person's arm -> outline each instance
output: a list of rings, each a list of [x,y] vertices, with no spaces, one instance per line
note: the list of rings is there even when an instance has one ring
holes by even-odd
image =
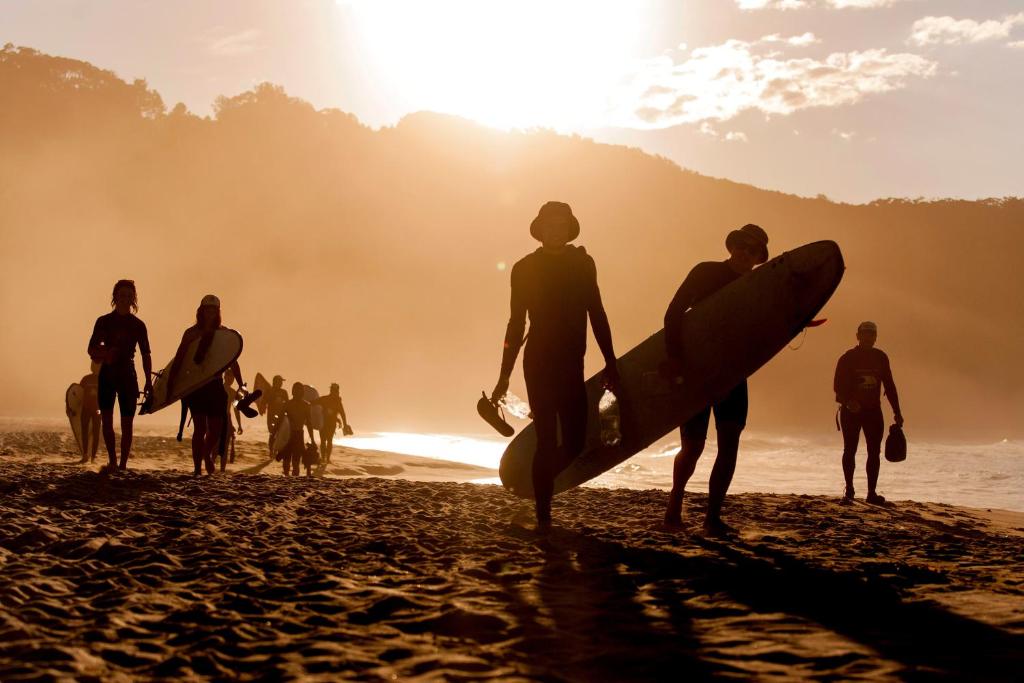
[[[181,442],[183,437],[183,433],[185,426],[187,417],[188,409],[187,405],[184,400],[180,401],[181,405],[179,428],[176,438],[177,442]]]
[[[510,316],[506,329],[502,359],[499,379],[492,393],[491,400],[496,401],[504,396],[507,392],[510,377],[522,345],[526,326],[527,303],[523,289],[521,268],[518,264],[513,267],[511,278]]]
[[[587,289],[588,293],[587,300],[588,313],[595,338],[605,360],[605,381],[616,387],[619,380],[610,326],[602,301],[596,275],[596,265],[593,259],[587,256]]]
[[[138,345],[142,361],[144,376],[145,393],[148,394],[152,392],[152,369],[151,350],[148,338],[148,332],[144,323],[140,319],[139,324],[141,329],[138,341]]]
[[[338,416],[340,420],[342,427],[344,427],[348,425],[346,416],[342,400],[341,400],[339,396],[338,403]]]
[[[93,331],[90,337],[87,348],[87,352],[92,361],[103,362],[104,359],[99,355],[99,346],[104,341],[105,331],[101,323],[102,317],[97,319],[94,325]]]
[[[889,401],[894,413],[894,419],[897,424],[902,427],[903,423],[903,418],[899,402],[897,390],[894,382],[888,357],[884,355],[884,361],[882,373],[882,381],[886,396]]]
[[[242,376],[240,366],[237,360],[233,361],[230,367],[236,382],[239,389],[245,388],[245,383]]]
[[[666,311],[664,321],[666,352],[669,358],[680,362],[683,355],[683,350],[681,330],[683,317],[692,304],[694,297],[695,275],[697,268],[693,268],[677,290]]]
[[[846,358],[845,353],[837,362],[834,378],[834,389],[836,402],[840,404],[845,404],[848,398],[848,387],[846,363],[844,362]]]

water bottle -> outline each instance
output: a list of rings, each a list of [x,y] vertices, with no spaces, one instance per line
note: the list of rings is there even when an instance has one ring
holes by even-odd
[[[525,419],[529,417],[530,413],[529,405],[514,394],[507,392],[499,401],[500,405],[510,414],[519,419]]]
[[[606,389],[599,402],[600,432],[602,445],[609,447],[618,445],[621,441],[620,418],[620,410],[616,396],[611,391]]]

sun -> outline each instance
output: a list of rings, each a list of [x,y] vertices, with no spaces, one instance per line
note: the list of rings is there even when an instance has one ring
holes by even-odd
[[[564,131],[597,125],[612,107],[611,94],[641,50],[649,11],[645,2],[620,0],[338,0],[351,35],[356,35],[364,72],[379,90],[403,111],[428,110],[455,114],[498,128],[544,127]]]

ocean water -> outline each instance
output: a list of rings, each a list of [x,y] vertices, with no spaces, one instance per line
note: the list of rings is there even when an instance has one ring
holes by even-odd
[[[915,500],[983,508],[994,508],[1024,511],[1024,442],[1006,440],[993,443],[971,444],[948,444],[917,441],[908,433],[908,459],[900,464],[882,460],[878,491],[890,500]],[[743,437],[731,492],[765,492],[840,496],[845,488],[841,464],[842,443],[840,435],[796,438],[746,432]],[[384,450],[496,468],[507,441],[478,435],[377,433],[337,440],[338,444],[367,449]],[[586,485],[643,489],[671,489],[673,458],[679,447],[678,435],[670,436]],[[706,492],[717,445],[711,437],[687,490]],[[859,498],[867,494],[863,440],[858,453],[855,486]],[[500,483],[496,476],[478,480],[482,483]]]

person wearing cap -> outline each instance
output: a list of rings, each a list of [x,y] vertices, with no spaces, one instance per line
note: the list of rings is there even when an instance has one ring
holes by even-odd
[[[619,382],[610,328],[598,287],[595,262],[582,247],[568,244],[579,236],[580,226],[569,205],[561,202],[546,202],[530,225],[530,234],[543,245],[516,263],[511,270],[511,311],[506,331],[499,378],[490,399],[495,404],[507,393],[510,377],[523,342],[528,315],[530,328],[523,364],[526,385],[537,437],[532,473],[538,531],[550,528],[554,479],[583,449],[586,435],[587,405],[584,375],[584,362],[588,317],[605,362],[604,380],[614,391]],[[558,443],[559,424],[562,437],[561,450]]]
[[[896,424],[902,427],[903,419],[887,353],[874,347],[877,337],[877,325],[869,320],[858,325],[856,337],[858,344],[843,354],[838,361],[834,378],[836,401],[840,404],[839,418],[844,444],[842,463],[846,486],[844,499],[852,500],[855,494],[853,480],[855,469],[855,457],[858,446],[860,431],[864,433],[868,453],[866,467],[868,488],[867,501],[878,505],[886,500],[876,490],[880,466],[881,443],[884,431],[884,420],[881,408],[881,393],[882,387],[893,411]]]
[[[104,440],[109,460],[105,471],[125,470],[132,446],[134,418],[139,389],[134,359],[136,345],[140,351],[145,378],[145,393],[152,392],[151,378],[152,364],[147,329],[143,321],[134,315],[138,310],[138,298],[135,283],[131,280],[122,279],[115,283],[112,294],[111,304],[113,311],[97,319],[87,347],[92,361],[100,363],[97,392]],[[113,416],[115,397],[118,403],[121,419],[120,464],[116,461]]]
[[[214,472],[213,453],[220,443],[227,417],[228,399],[222,375],[220,373],[181,399],[186,402],[193,418],[192,450],[195,476],[201,475],[204,463],[209,474]],[[200,339],[194,358],[198,363],[208,350],[215,331],[222,328],[221,303],[218,297],[209,294],[203,297],[196,312],[196,324],[185,330],[169,372],[168,383],[172,386],[190,345]],[[239,386],[245,386],[237,359],[229,367]]]
[[[713,411],[718,441],[718,453],[710,476],[708,500],[704,528],[709,534],[722,535],[733,530],[721,520],[721,509],[735,470],[741,432],[745,426],[748,409],[747,385],[745,379],[723,397],[688,420],[681,428],[681,447],[674,460],[673,483],[664,518],[665,526],[676,527],[682,526],[682,505],[685,488],[704,449],[710,417]],[[748,224],[729,233],[724,244],[730,256],[726,261],[710,261],[697,264],[689,273],[670,302],[664,318],[668,372],[677,383],[685,381],[683,359],[682,319],[688,309],[766,261],[768,257],[768,236],[760,226]]]
[[[313,403],[322,407],[323,411],[323,422],[320,431],[321,462],[324,466],[329,462],[333,447],[333,437],[338,426],[342,426],[343,434],[352,435],[352,430],[348,423],[340,394],[340,386],[336,383],[332,383],[330,387],[330,394],[317,398]]]

